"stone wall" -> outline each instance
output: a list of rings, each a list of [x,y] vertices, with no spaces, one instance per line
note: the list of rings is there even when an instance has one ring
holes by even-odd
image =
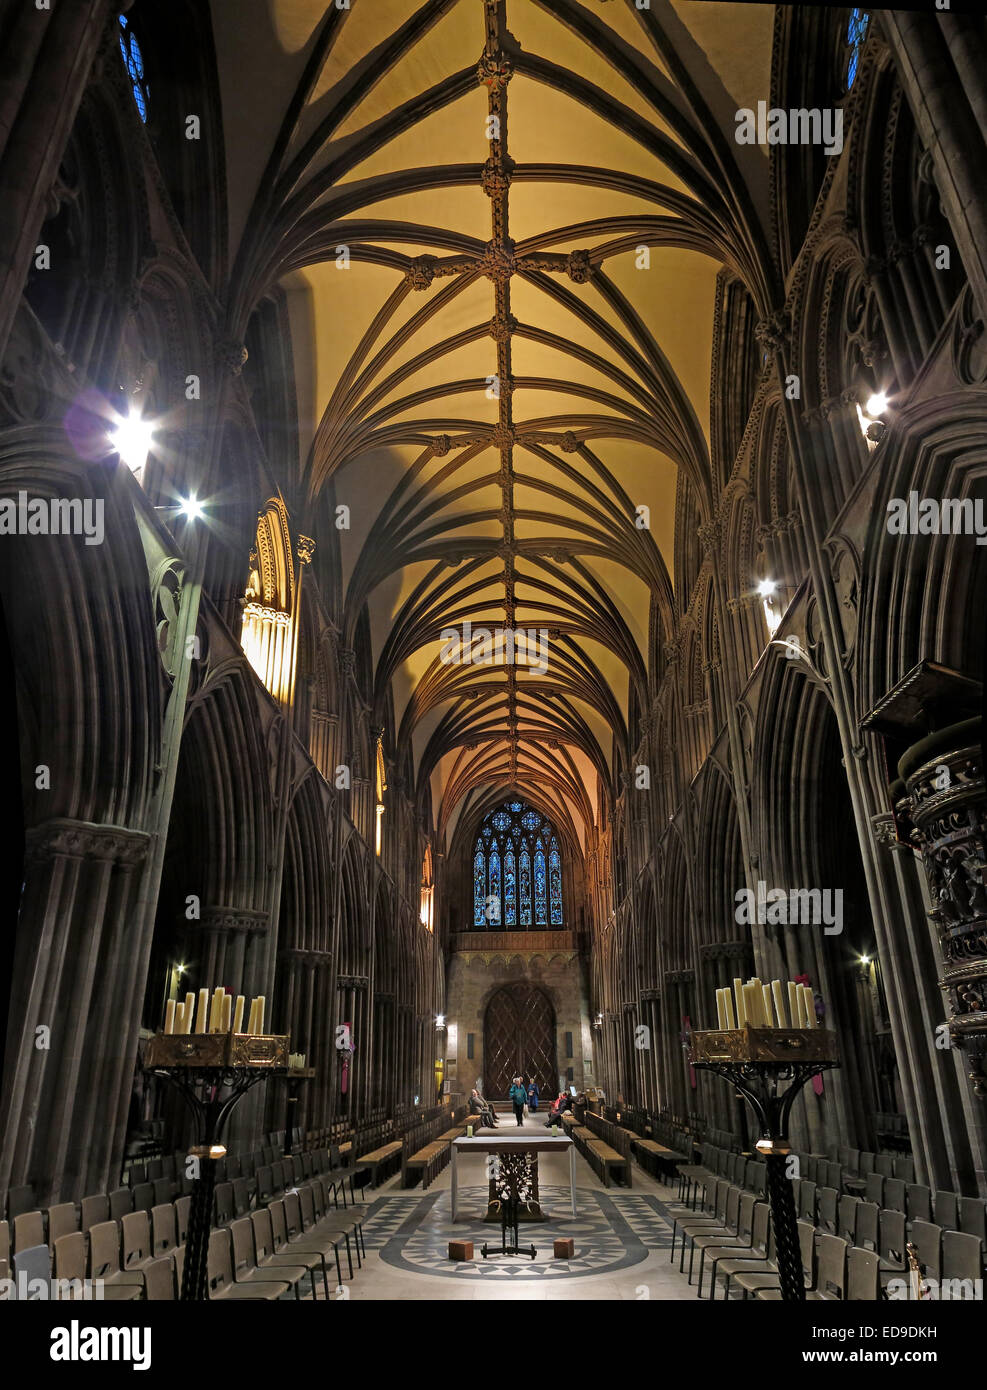
[[[593,1047],[584,964],[576,951],[498,951],[464,950],[453,953],[449,961],[446,997],[447,1040],[447,1073],[452,1090],[468,1095],[478,1078],[484,1078],[484,1019],[488,1000],[502,985],[521,980],[544,989],[555,1010],[558,1066],[563,1075],[571,1066],[576,1090],[595,1083]],[[543,1098],[554,1083],[548,1078],[538,1078]],[[571,1032],[573,1057],[566,1057],[565,1034]],[[468,1058],[468,1035],[473,1034],[473,1057]]]

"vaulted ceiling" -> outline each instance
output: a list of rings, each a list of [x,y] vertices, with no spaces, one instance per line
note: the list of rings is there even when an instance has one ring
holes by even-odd
[[[768,97],[773,6],[655,1],[644,11],[628,0],[358,0],[344,10],[305,0],[214,0],[213,14],[222,85],[232,248],[231,325],[241,332],[257,300],[279,284],[288,295],[299,410],[299,486],[316,506],[328,479],[352,518],[342,537],[347,645],[365,604],[370,612],[378,702],[392,690],[398,738],[411,741],[420,786],[430,782],[437,826],[450,835],[465,807],[476,814],[509,787],[529,797],[581,842],[613,786],[614,746],[624,747],[632,690],[645,702],[653,606],[661,635],[671,635],[674,500],[678,470],[686,470],[704,515],[710,510],[709,397],[716,274],[724,265],[743,279],[761,313],[772,307],[765,152],[734,143],[734,111]],[[548,629],[549,668],[442,664],[440,632],[467,620],[475,627]]]

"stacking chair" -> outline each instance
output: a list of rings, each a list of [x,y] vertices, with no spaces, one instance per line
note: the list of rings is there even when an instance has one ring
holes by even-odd
[[[985,1205],[982,1199],[960,1196],[959,1201],[959,1228],[961,1232],[977,1236],[983,1244],[987,1243],[987,1230],[985,1226]]]
[[[300,1192],[285,1194],[283,1201],[289,1248],[320,1250],[324,1261],[332,1250],[335,1259],[337,1246],[345,1244],[350,1279],[354,1277],[351,1246],[349,1234],[341,1230],[320,1229],[316,1227],[310,1195],[303,1209]]]
[[[907,1215],[910,1220],[932,1221],[931,1193],[927,1186],[909,1183],[906,1188],[906,1201]]]
[[[887,1179],[894,1177],[894,1159],[893,1155],[883,1153],[874,1155],[874,1171]]]
[[[134,1193],[128,1188],[117,1188],[109,1194],[110,1219],[116,1223],[126,1214],[134,1210]]]
[[[847,1252],[846,1297],[848,1301],[878,1301],[880,1296],[879,1281],[879,1256],[876,1251],[863,1249],[859,1247],[851,1247]]]
[[[912,1155],[900,1155],[894,1158],[894,1176],[908,1183],[914,1183],[915,1179],[914,1163],[914,1159]]]
[[[279,1268],[292,1273],[301,1265],[303,1276],[306,1272],[310,1278],[313,1301],[317,1296],[316,1283],[316,1272],[321,1270],[323,1277],[323,1288],[327,1301],[329,1297],[329,1287],[324,1275],[324,1266],[321,1255],[299,1250],[294,1253],[285,1247],[278,1249],[275,1244],[271,1209],[253,1211],[249,1218],[253,1231],[254,1256],[257,1269],[262,1272],[270,1269],[275,1276]]]
[[[309,1241],[301,1229],[299,1213],[298,1224],[293,1239],[289,1232],[289,1225],[284,1200],[276,1199],[268,1208],[271,1219],[274,1252],[290,1255],[294,1262],[309,1265],[317,1271],[321,1270],[325,1290],[328,1298],[329,1278],[326,1258],[325,1241]],[[342,1285],[343,1279],[337,1244],[331,1248],[337,1274],[337,1287]]]
[[[79,1298],[83,1297],[84,1282],[86,1278],[86,1263],[87,1259],[86,1238],[81,1231],[77,1230],[58,1236],[52,1244],[54,1263],[53,1274],[55,1279],[62,1281],[71,1281],[78,1293]]]
[[[837,1216],[836,1233],[850,1245],[856,1244],[857,1219],[857,1211],[861,1203],[859,1198],[849,1194],[845,1194],[839,1197],[837,1208]]]
[[[183,1195],[175,1200],[174,1205],[176,1217],[177,1235],[178,1248],[184,1247],[189,1220],[191,1197]]]
[[[798,1214],[800,1218],[804,1219],[814,1224],[816,1208],[816,1184],[813,1180],[803,1179],[800,1185]]]
[[[885,1177],[877,1172],[866,1174],[864,1200],[875,1203],[880,1207],[884,1207],[884,1189]]]
[[[350,1237],[353,1237],[359,1266],[361,1266],[366,1252],[363,1243],[363,1209],[351,1207],[343,1210],[330,1206],[325,1184],[319,1179],[298,1190],[304,1229],[309,1229],[308,1224],[310,1217],[317,1234],[342,1234],[346,1241],[348,1261],[350,1257]]]
[[[821,1231],[834,1236],[837,1231],[837,1210],[839,1199],[839,1194],[837,1189],[829,1187],[825,1187],[817,1189],[816,1200],[816,1225]]]
[[[265,1300],[274,1302],[288,1292],[291,1284],[287,1281],[267,1281],[255,1280],[239,1283],[235,1282],[233,1275],[230,1230],[225,1229],[215,1229],[210,1233],[207,1261],[209,1299],[217,1301]]]
[[[244,1177],[238,1177],[232,1182],[234,1212],[238,1218],[249,1214],[251,1205],[252,1185],[251,1179]]]
[[[127,1174],[129,1186],[134,1187],[138,1184],[147,1181],[147,1165],[144,1163],[132,1163]]]
[[[42,1243],[13,1252],[12,1271],[15,1282],[15,1296],[22,1277],[27,1282],[27,1301],[39,1301],[50,1298],[51,1255],[47,1244]],[[44,1295],[30,1290],[30,1281],[41,1281],[45,1287]]]
[[[955,1193],[943,1190],[936,1190],[934,1201],[934,1215],[935,1223],[945,1230],[954,1231],[959,1231],[958,1199]]]
[[[145,1287],[145,1296],[148,1301],[174,1301],[176,1296],[174,1263],[170,1256],[150,1260],[144,1269]]]
[[[156,1194],[157,1184],[166,1181],[159,1178],[156,1182],[149,1181],[137,1184],[132,1190],[132,1208],[127,1210],[149,1212],[158,1201]],[[162,1201],[168,1198],[161,1198]]]
[[[707,1233],[719,1228],[724,1235],[729,1234],[723,1227],[723,1219],[725,1214],[726,1192],[729,1185],[724,1178],[715,1178],[709,1177],[701,1185],[703,1194],[700,1209],[694,1213],[688,1211],[676,1217],[673,1222],[673,1240],[671,1257],[674,1261],[674,1251],[677,1231],[682,1237],[679,1270],[684,1268],[685,1240],[694,1233]]]
[[[143,1275],[138,1271],[124,1271],[120,1265],[120,1233],[116,1220],[93,1225],[89,1231],[90,1276],[103,1282],[104,1295],[106,1299],[132,1300],[141,1298],[143,1290]]]
[[[859,1157],[859,1167],[858,1171],[860,1176],[865,1179],[867,1176],[875,1171],[874,1163],[875,1159],[875,1155],[869,1151],[861,1151]]]
[[[142,1210],[126,1214],[121,1219],[122,1268],[129,1272],[143,1271],[153,1258],[153,1253],[150,1218],[147,1212]]]
[[[214,1192],[214,1220],[216,1226],[227,1226],[234,1220],[233,1185],[227,1181],[216,1185]]]
[[[887,1178],[884,1184],[884,1206],[895,1211],[906,1212],[906,1198],[907,1186],[904,1180],[896,1178]]]
[[[806,1293],[806,1301],[843,1301],[846,1291],[847,1267],[847,1245],[838,1236],[824,1233],[815,1235],[815,1239],[803,1229],[800,1222],[800,1244],[802,1248],[803,1270],[809,1275],[810,1283]],[[781,1286],[777,1288],[762,1288],[755,1293],[758,1299],[770,1301],[781,1301]],[[814,1250],[807,1255],[806,1247],[809,1243],[815,1246]]]
[[[933,1224],[914,1220],[909,1227],[909,1242],[913,1247],[924,1274],[939,1282],[941,1274],[941,1261],[942,1233],[941,1228]]]
[[[110,1220],[110,1207],[108,1198],[104,1193],[81,1198],[81,1229],[84,1234],[93,1226]]]
[[[155,1259],[169,1255],[178,1245],[176,1210],[173,1202],[155,1206],[151,1213],[151,1252]]]
[[[906,1231],[904,1214],[882,1209],[879,1218],[879,1238],[880,1272],[882,1287],[892,1278],[897,1278],[907,1272],[908,1266],[906,1255]]]
[[[33,1211],[13,1217],[13,1248],[15,1253],[46,1244],[44,1233],[43,1218],[40,1211]]]
[[[977,1282],[983,1279],[983,1260],[981,1243],[978,1237],[972,1234],[946,1230],[942,1236],[942,1276],[943,1282],[939,1297],[952,1296],[956,1286],[949,1281],[962,1281],[963,1291],[960,1296],[963,1300],[977,1297]]]
[[[670,1213],[673,1218],[673,1237],[670,1255],[670,1262],[674,1262],[675,1247],[680,1233],[682,1236],[682,1249],[680,1257],[680,1270],[684,1259],[685,1237],[685,1225],[697,1222],[700,1230],[714,1220],[716,1193],[719,1180],[707,1173],[702,1179],[697,1181],[689,1199],[674,1206],[670,1206]]]
[[[53,1248],[56,1241],[62,1236],[79,1230],[79,1217],[73,1202],[66,1202],[48,1208],[48,1243]]]
[[[856,1211],[856,1222],[854,1244],[859,1248],[875,1252],[879,1250],[879,1229],[880,1209],[876,1204],[860,1201]]]
[[[160,1156],[149,1160],[147,1167],[147,1180],[152,1181],[163,1176],[163,1160]]]
[[[745,1192],[740,1196],[736,1235],[724,1239],[715,1234],[704,1235],[699,1233],[694,1239],[692,1248],[700,1250],[697,1296],[701,1298],[707,1254],[711,1261],[744,1251],[751,1252],[754,1246],[753,1222],[756,1200],[754,1193]],[[715,1284],[715,1270],[712,1277]],[[711,1285],[711,1297],[714,1291]]]
[[[274,1198],[272,1170],[270,1165],[266,1164],[258,1167],[256,1177],[258,1205],[268,1205]]]
[[[257,1267],[252,1225],[248,1216],[234,1220],[229,1229],[232,1249],[232,1264],[234,1279],[237,1285],[283,1283],[294,1291],[296,1301],[299,1297],[299,1283],[311,1273],[301,1262],[291,1265],[282,1264],[276,1269],[261,1270]]]
[[[172,1201],[179,1191],[179,1185],[175,1178],[167,1175],[153,1181],[153,1189],[152,1206]],[[135,1192],[135,1209],[139,1206]],[[150,1206],[144,1208],[150,1211]]]
[[[780,1278],[776,1267],[773,1271],[754,1271],[738,1273],[735,1277],[736,1283],[742,1290],[744,1299],[752,1292],[757,1297],[769,1295],[780,1297]],[[815,1281],[815,1228],[809,1221],[798,1220],[798,1235],[804,1283],[807,1289],[813,1288]]]
[[[842,1168],[839,1162],[828,1161],[824,1164],[820,1166],[825,1169],[825,1185],[836,1190],[837,1194],[843,1191],[842,1174]]]
[[[710,1298],[715,1299],[717,1277],[724,1278],[724,1300],[729,1298],[731,1278],[738,1273],[763,1273],[773,1279],[777,1277],[776,1269],[773,1228],[771,1223],[770,1208],[767,1202],[758,1202],[754,1210],[750,1251],[725,1252],[721,1256],[713,1250],[710,1264],[711,1274]]]

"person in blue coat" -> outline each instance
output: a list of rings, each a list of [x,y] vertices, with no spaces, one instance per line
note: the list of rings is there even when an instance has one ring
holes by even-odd
[[[528,1088],[528,1102],[530,1111],[532,1114],[537,1112],[539,1101],[539,1089],[533,1078]]]
[[[520,1076],[514,1078],[509,1094],[509,1098],[512,1102],[518,1126],[523,1128],[524,1107],[527,1101],[527,1094]]]

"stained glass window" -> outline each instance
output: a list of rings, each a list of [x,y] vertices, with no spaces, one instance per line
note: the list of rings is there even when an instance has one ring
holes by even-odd
[[[474,927],[482,927],[486,925],[485,909],[486,887],[486,866],[483,842],[478,838],[474,856]]]
[[[561,927],[564,923],[562,892],[562,858],[554,827],[546,817],[523,802],[511,801],[489,813],[481,824],[474,848],[474,927],[503,926],[509,929],[539,927]]]
[[[130,27],[126,16],[119,15],[119,43],[123,59],[131,84],[133,96],[142,122],[146,122],[148,113],[148,88],[141,49],[136,36]]]
[[[535,926],[542,926],[547,924],[546,894],[546,871],[545,854],[540,837],[536,843],[534,858],[534,888]]]
[[[869,15],[860,8],[852,8],[848,22],[846,34],[846,43],[848,51],[846,61],[846,77],[845,82],[846,90],[849,91],[856,77],[859,65],[860,52],[865,40],[869,22]]]
[[[500,858],[497,842],[494,841],[488,857],[489,891],[489,897],[487,919],[491,925],[499,925],[501,918],[500,906],[501,894],[501,875]]]
[[[549,886],[550,922],[553,926],[562,924],[561,869],[561,860],[556,840],[552,837],[548,859],[549,869]]]
[[[504,882],[504,924],[508,927],[516,926],[517,920],[517,891],[515,861],[515,852],[510,843],[505,851],[503,864]]]

